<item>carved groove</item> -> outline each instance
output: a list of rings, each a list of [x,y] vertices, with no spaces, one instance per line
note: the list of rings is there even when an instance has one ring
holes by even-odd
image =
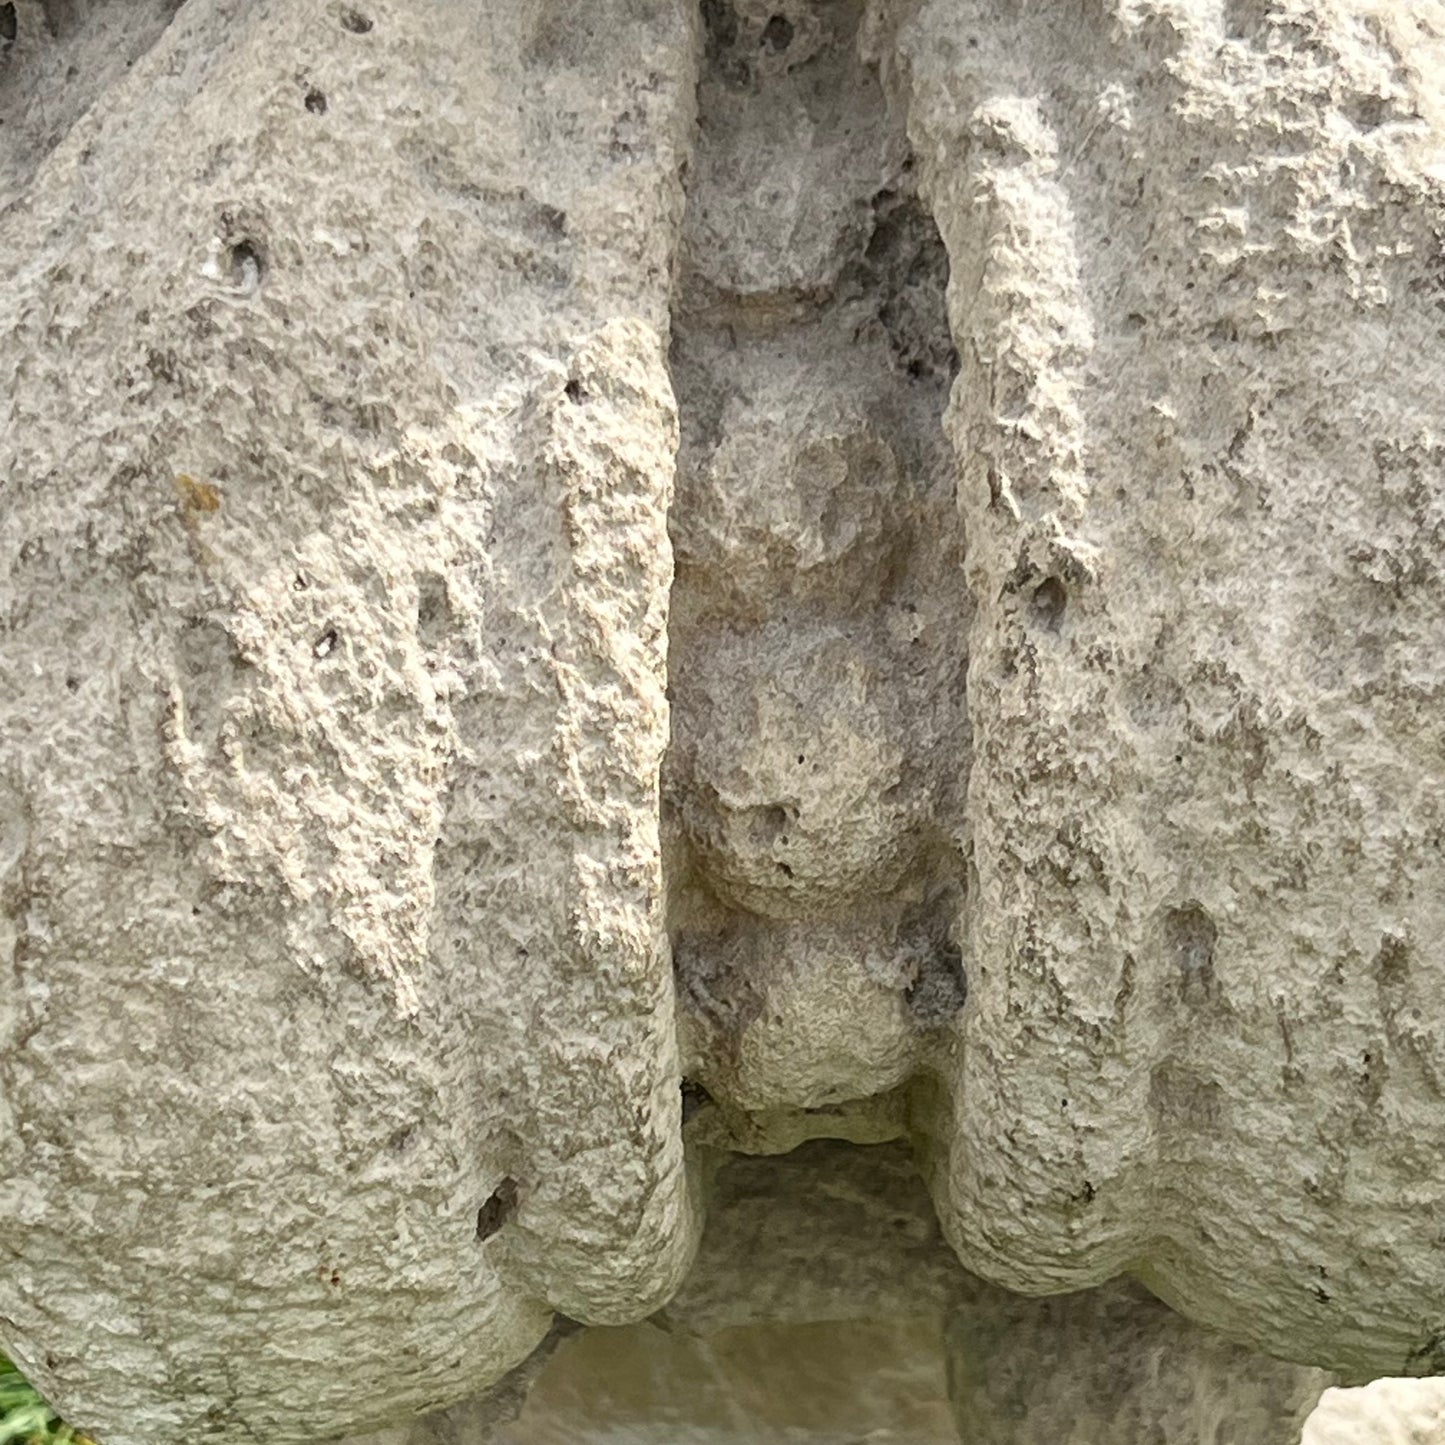
[[[958,929],[963,869],[957,849],[968,750],[963,695],[968,614],[952,469],[940,422],[957,365],[943,305],[949,265],[935,223],[918,198],[902,121],[860,48],[861,3],[790,4],[768,12],[741,0],[707,0],[704,66],[674,318],[672,369],[683,431],[672,530],[676,561],[669,648],[674,734],[664,776],[673,933],[688,1068],[722,1097],[753,1106],[807,1107],[889,1089],[908,1075],[920,1039],[955,1018],[965,994]],[[805,1018],[811,997],[859,1021],[839,1058],[795,1058],[806,1046],[788,1021]]]

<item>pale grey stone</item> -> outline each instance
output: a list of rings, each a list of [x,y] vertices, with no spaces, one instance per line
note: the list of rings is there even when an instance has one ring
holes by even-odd
[[[559,1314],[588,1326],[637,1323],[677,1297],[698,1247],[717,1155],[779,1156],[810,1139],[912,1142],[945,1239],[972,1276],[1026,1295],[1145,1284],[1193,1330],[1353,1380],[1445,1370],[1445,952],[1445,577],[1441,422],[1445,22],[1426,0],[1102,0],[1088,7],[966,0],[603,0],[250,0],[16,0],[16,38],[0,65],[0,964],[0,1341],[75,1422],[108,1442],[334,1439],[477,1396],[530,1356]]]

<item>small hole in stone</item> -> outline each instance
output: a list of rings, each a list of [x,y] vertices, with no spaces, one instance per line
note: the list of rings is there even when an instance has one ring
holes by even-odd
[[[342,12],[341,19],[341,24],[344,29],[355,34],[363,34],[372,30],[374,23],[371,19],[356,9],[347,9]]]
[[[795,35],[794,25],[783,16],[775,14],[771,17],[762,31],[761,43],[775,53],[779,53],[787,49]]]
[[[1385,934],[1375,958],[1376,975],[1382,985],[1397,986],[1406,981],[1409,973],[1409,950],[1403,939]]]
[[[915,1026],[924,1030],[945,1026],[961,1011],[967,1001],[968,987],[960,948],[945,938],[936,942],[919,961],[918,974],[905,990],[904,995]]]
[[[515,1180],[506,1176],[478,1212],[476,1228],[476,1239],[483,1242],[495,1235],[508,1221],[515,1211],[518,1200],[518,1188]]]
[[[68,675],[65,680],[65,685],[68,691],[75,693],[79,691],[81,684],[79,677],[72,675]]]
[[[776,839],[783,835],[792,815],[787,807],[775,804],[763,807],[758,816],[759,830],[766,839]]]
[[[1062,581],[1056,577],[1047,577],[1034,591],[1031,601],[1034,616],[1039,625],[1050,631],[1058,631],[1067,605],[1067,591]]]
[[[581,383],[575,379],[569,379],[564,388],[564,393],[568,400],[578,405],[587,399],[587,393]]]
[[[1166,943],[1180,970],[1182,990],[1186,998],[1211,995],[1214,987],[1214,961],[1218,930],[1210,915],[1195,902],[1170,910],[1164,920]]]
[[[701,1110],[714,1102],[711,1095],[703,1085],[687,1079],[681,1081],[681,1114],[684,1125]]]
[[[794,870],[789,864],[782,862],[777,862],[777,871],[787,878],[791,880],[794,876]]]
[[[328,108],[328,102],[324,93],[320,89],[312,88],[305,95],[304,104],[307,111],[316,115],[324,114]]]
[[[258,288],[265,273],[265,264],[263,252],[257,244],[249,240],[242,240],[232,246],[230,252],[230,272],[232,283],[239,291],[252,292]]]
[[[429,644],[437,644],[446,631],[452,619],[449,594],[445,577],[434,574],[426,574],[418,577],[418,606],[417,621],[419,637]]]
[[[727,0],[702,0],[701,6],[703,22],[707,33],[710,54],[731,47],[737,40],[737,18]]]
[[[339,642],[339,633],[334,627],[326,630],[318,639],[314,645],[313,651],[316,658],[323,659],[329,656],[335,649]]]

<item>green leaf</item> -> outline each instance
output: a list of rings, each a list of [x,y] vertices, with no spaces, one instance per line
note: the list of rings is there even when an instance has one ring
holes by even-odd
[[[28,1445],[70,1445],[78,1440],[74,1433],[62,1423],[34,1388],[7,1357],[0,1355],[0,1445],[14,1445],[15,1441]]]

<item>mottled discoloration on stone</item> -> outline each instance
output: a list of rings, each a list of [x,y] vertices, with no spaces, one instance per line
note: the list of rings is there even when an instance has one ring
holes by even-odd
[[[1442,210],[1425,67],[1430,14],[1410,7],[1105,6],[1095,14],[931,0],[898,35],[896,85],[909,96],[909,129],[952,264],[948,310],[963,366],[950,409],[976,614],[970,636],[969,999],[933,1183],[946,1230],[969,1265],[1022,1290],[1073,1288],[1133,1267],[1183,1311],[1271,1350],[1358,1373],[1411,1371],[1439,1317],[1445,1262],[1439,1231],[1441,897],[1440,638],[1445,635],[1445,542],[1437,388]]]
[[[6,984],[0,1062],[0,1208],[9,1260],[0,1277],[0,1337],[68,1417],[110,1441],[321,1438],[472,1393],[529,1354],[557,1310],[582,1320],[634,1319],[671,1296],[691,1253],[658,830],[675,410],[665,365],[669,283],[692,106],[693,17],[677,5],[639,5],[601,25],[568,7],[192,2],[139,63],[99,95],[0,220],[0,253],[16,262],[0,295],[3,679],[0,683]],[[516,1194],[503,1227],[479,1240],[478,1216],[508,1179]]]
[[[776,1153],[816,1136],[916,1142],[944,1233],[967,1267],[999,1286],[1050,1294],[1136,1274],[1188,1318],[1246,1344],[1357,1376],[1441,1369],[1445,915],[1441,372],[1441,13],[1429,4],[1006,3],[618,0],[599,5],[190,0],[184,6],[17,2],[17,39],[0,66],[0,488],[0,1238],[0,1339],[76,1422],[115,1442],[331,1436],[476,1392],[530,1353],[556,1311],[589,1323],[638,1320],[674,1295],[696,1246],[703,1170],[684,1170],[682,1079],[690,1080],[689,1148]]]

